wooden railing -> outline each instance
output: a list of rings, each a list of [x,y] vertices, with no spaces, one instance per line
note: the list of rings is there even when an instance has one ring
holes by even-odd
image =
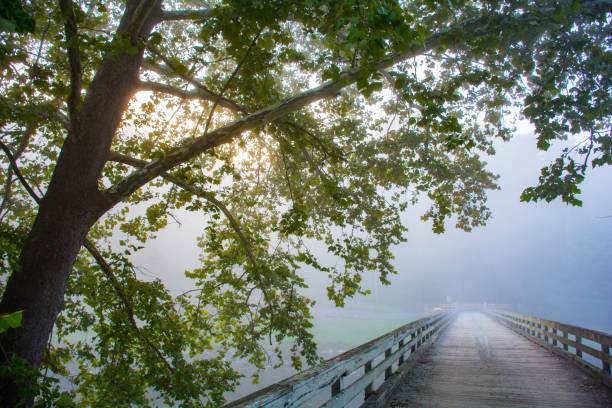
[[[346,352],[319,365],[226,405],[222,408],[287,407],[344,407],[365,393],[365,399],[377,393],[373,390],[375,381],[384,375],[385,381],[395,375],[393,369],[395,363],[398,372],[407,367],[421,349],[433,342],[440,331],[450,320],[451,314],[442,313],[409,323],[380,337]]]
[[[612,336],[602,332],[548,320],[502,311],[490,311],[491,314],[507,325],[539,343],[550,347],[554,350],[561,351],[566,355],[592,371],[607,385],[612,387],[612,378],[611,374],[612,357],[609,352],[612,345]],[[599,360],[600,368],[586,360],[584,354],[589,354],[594,360]],[[586,339],[591,344],[583,344]]]

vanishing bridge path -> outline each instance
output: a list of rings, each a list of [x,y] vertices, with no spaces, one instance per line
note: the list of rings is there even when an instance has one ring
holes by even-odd
[[[571,363],[532,342],[484,314],[466,312],[459,315],[430,349],[425,352],[419,361],[394,394],[390,401],[390,407],[512,407],[598,407],[607,406],[587,387],[592,382]]]
[[[610,374],[612,335],[543,319],[497,311],[481,312],[443,313],[413,322],[334,358],[324,363],[227,405],[225,408],[254,407],[437,407],[443,408],[466,407],[612,407],[612,378]]]

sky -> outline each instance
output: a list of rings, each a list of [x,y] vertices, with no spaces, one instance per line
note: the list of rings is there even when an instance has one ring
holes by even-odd
[[[556,152],[541,152],[536,149],[534,136],[526,126],[519,126],[519,130],[510,142],[496,144],[497,154],[487,159],[491,170],[501,175],[498,183],[502,190],[490,192],[488,202],[493,214],[487,225],[468,232],[457,230],[450,224],[444,234],[438,235],[431,232],[431,225],[419,219],[427,207],[425,202],[411,208],[402,217],[408,229],[407,241],[394,249],[397,275],[391,277],[391,286],[381,286],[375,274],[363,277],[365,284],[374,293],[351,300],[341,313],[366,312],[373,309],[394,313],[422,313],[424,306],[434,306],[447,300],[462,303],[510,303],[517,312],[612,333],[612,168],[590,170],[582,187],[583,207],[571,207],[560,201],[532,203],[521,203],[519,197],[524,188],[536,184],[541,168],[554,158]],[[182,225],[172,224],[133,259],[148,276],[160,277],[174,293],[191,288],[183,275],[183,270],[199,266],[196,238],[200,233],[203,223],[195,214],[179,214]],[[330,311],[332,306],[325,296],[326,281],[305,270],[309,287],[307,294],[317,301],[317,312]]]

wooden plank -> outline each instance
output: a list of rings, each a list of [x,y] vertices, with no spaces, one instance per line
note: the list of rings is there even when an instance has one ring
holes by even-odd
[[[492,407],[542,407],[591,408],[612,406],[612,396],[606,388],[600,389],[594,381],[567,361],[559,358],[487,316],[479,313],[461,313],[424,355],[403,382],[387,406],[396,408],[403,407],[487,408]]]

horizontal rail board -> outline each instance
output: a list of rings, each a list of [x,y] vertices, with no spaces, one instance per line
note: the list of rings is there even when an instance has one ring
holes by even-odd
[[[354,398],[403,355],[409,351],[416,350],[428,338],[439,329],[450,317],[447,313],[442,313],[431,317],[425,318],[412,322],[329,360],[315,367],[306,370],[278,383],[272,385],[224,406],[224,408],[287,407],[296,407],[306,403],[318,394],[335,386],[341,378],[354,372],[367,364],[371,365],[373,360],[384,354],[384,360],[369,370],[360,378],[343,389],[337,390],[338,394],[334,395],[327,403],[326,407],[339,407],[335,401],[345,401],[345,394],[352,394],[350,401]],[[389,352],[396,344],[399,348],[393,353]],[[404,341],[410,336],[409,340],[399,347],[400,341]]]

